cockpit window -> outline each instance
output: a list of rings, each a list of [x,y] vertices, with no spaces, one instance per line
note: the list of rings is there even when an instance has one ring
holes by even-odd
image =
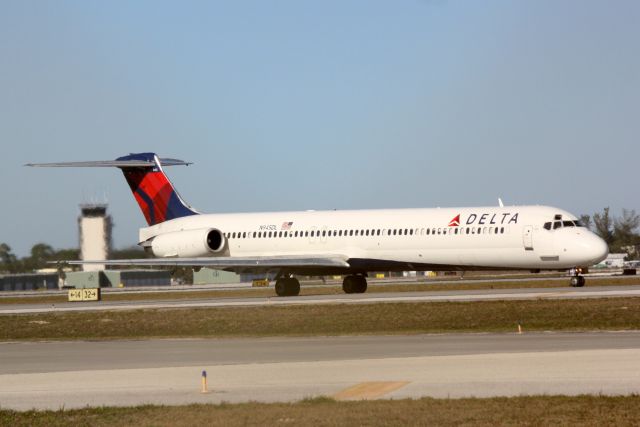
[[[576,220],[563,220],[565,221],[560,221],[548,222],[544,223],[543,228],[547,230],[551,230],[552,226],[554,230],[559,228],[566,227],[584,227],[584,226],[580,221]]]

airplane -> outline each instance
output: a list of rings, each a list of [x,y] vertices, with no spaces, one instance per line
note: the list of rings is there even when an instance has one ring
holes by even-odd
[[[104,264],[110,266],[206,267],[240,273],[275,274],[275,291],[278,296],[297,296],[300,291],[299,275],[344,275],[342,290],[348,294],[366,292],[368,272],[385,271],[527,270],[532,272],[572,269],[571,286],[584,286],[585,280],[580,268],[596,264],[608,256],[608,246],[602,239],[581,224],[575,216],[564,210],[547,206],[507,206],[489,207],[312,211],[255,213],[202,214],[185,202],[164,173],[163,167],[192,164],[181,160],[160,158],[154,153],[135,153],[109,161],[26,164],[33,167],[113,167],[121,169],[148,224],[139,230],[139,245],[156,258],[120,260],[93,260],[73,261],[69,264]]]

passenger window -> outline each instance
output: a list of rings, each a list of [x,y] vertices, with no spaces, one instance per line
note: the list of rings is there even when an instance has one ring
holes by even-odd
[[[458,235],[456,234],[458,234],[458,230],[456,227],[454,230],[454,234]]]
[[[468,228],[466,228],[466,234],[469,234],[470,233],[470,229]]]
[[[494,231],[494,234],[498,234],[498,230],[499,231],[497,226]]]
[[[438,228],[437,230],[437,234],[440,235],[441,233],[441,228]]]
[[[504,229],[505,231],[504,227],[501,227],[500,232],[502,234],[504,234]]]

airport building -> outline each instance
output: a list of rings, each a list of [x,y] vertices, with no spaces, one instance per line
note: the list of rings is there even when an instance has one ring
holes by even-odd
[[[171,286],[171,275],[169,271],[165,270],[104,270],[98,271],[70,272],[66,274],[65,286],[73,288],[136,287],[163,286]]]
[[[0,291],[20,291],[43,290],[53,290],[58,289],[59,285],[58,286],[59,281],[58,274],[54,273],[49,273],[41,274],[38,273],[34,274],[20,274],[0,275]]]
[[[625,259],[628,255],[625,253],[610,253],[605,260],[594,266],[596,268],[623,268],[624,266]]]
[[[265,274],[237,274],[233,272],[228,272],[223,270],[219,270],[207,268],[202,268],[197,271],[194,269],[193,278],[193,285],[210,284],[223,284],[246,283],[256,280],[261,280],[265,279]],[[268,274],[270,281],[276,276],[272,273]]]

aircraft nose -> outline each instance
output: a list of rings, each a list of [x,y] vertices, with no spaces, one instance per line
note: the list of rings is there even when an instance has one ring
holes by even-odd
[[[589,233],[588,238],[584,240],[583,246],[585,253],[590,260],[590,265],[597,264],[602,261],[608,256],[609,250],[607,243],[600,237],[593,233]]]

